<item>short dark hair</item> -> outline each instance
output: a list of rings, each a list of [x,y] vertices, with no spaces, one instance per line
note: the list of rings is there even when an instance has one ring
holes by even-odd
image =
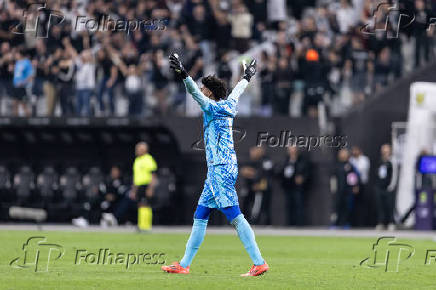
[[[227,90],[225,82],[222,80],[213,75],[212,75],[202,78],[202,82],[204,86],[210,90],[213,94],[216,100],[220,100],[225,99],[227,94]]]

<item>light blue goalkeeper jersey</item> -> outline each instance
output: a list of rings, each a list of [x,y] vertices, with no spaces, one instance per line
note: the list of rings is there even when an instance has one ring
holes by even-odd
[[[197,85],[190,76],[183,80],[187,90],[199,104],[203,112],[203,121],[204,139],[207,164],[210,166],[222,164],[236,164],[237,160],[234,145],[232,131],[233,119],[237,113],[237,105],[239,97],[248,85],[248,81],[246,79],[242,79],[234,88],[226,100],[222,100],[217,102],[208,98],[202,93]]]

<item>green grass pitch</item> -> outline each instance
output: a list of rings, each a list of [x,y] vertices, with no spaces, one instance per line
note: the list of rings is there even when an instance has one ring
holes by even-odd
[[[191,267],[191,275],[172,275],[161,272],[160,265],[146,264],[142,263],[131,265],[127,270],[125,264],[106,265],[96,264],[74,264],[77,250],[85,250],[89,253],[107,248],[112,253],[165,253],[163,257],[167,263],[181,259],[188,234],[158,234],[62,232],[14,231],[0,231],[0,289],[392,289],[435,289],[436,261],[429,265],[425,265],[426,251],[430,249],[436,249],[436,243],[431,240],[412,240],[398,239],[398,241],[412,245],[415,249],[415,254],[410,258],[400,263],[399,272],[385,272],[382,267],[372,268],[359,265],[360,261],[369,256],[375,238],[309,237],[258,236],[257,240],[264,257],[270,265],[270,271],[259,277],[242,277],[238,275],[250,269],[251,262],[242,245],[236,235],[207,235]],[[11,267],[10,262],[15,258],[23,256],[22,244],[31,236],[45,236],[48,243],[62,245],[65,255],[58,260],[50,261],[48,272],[35,272],[33,267],[21,269]]]

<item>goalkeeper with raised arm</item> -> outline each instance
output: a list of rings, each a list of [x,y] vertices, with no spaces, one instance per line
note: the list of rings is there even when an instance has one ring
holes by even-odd
[[[268,270],[269,266],[262,257],[256,242],[254,233],[251,227],[240,210],[238,202],[238,197],[234,187],[238,173],[237,161],[233,143],[232,130],[233,119],[237,113],[238,98],[243,92],[256,72],[256,61],[252,60],[248,67],[243,61],[244,75],[226,99],[226,91],[225,82],[214,76],[208,76],[202,79],[203,86],[200,90],[196,83],[188,75],[180,61],[177,54],[171,54],[170,59],[170,67],[182,78],[187,90],[199,104],[203,112],[204,139],[208,169],[206,181],[195,212],[191,234],[187,243],[184,256],[180,262],[175,262],[168,266],[163,266],[162,270],[172,273],[188,274],[191,263],[204,238],[211,209],[217,209],[224,213],[227,219],[235,228],[240,239],[254,264],[248,272],[240,276],[259,276]]]

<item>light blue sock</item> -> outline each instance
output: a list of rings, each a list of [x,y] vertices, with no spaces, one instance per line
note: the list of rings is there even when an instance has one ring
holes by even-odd
[[[242,213],[235,218],[230,222],[235,228],[237,232],[240,239],[249,255],[255,265],[262,265],[265,263],[262,257],[259,249],[255,240],[255,236],[253,231],[247,220],[245,219]]]
[[[208,220],[206,219],[194,219],[194,220],[190,237],[186,245],[185,253],[180,263],[181,266],[185,268],[190,265],[202,242],[203,242],[206,231]]]

